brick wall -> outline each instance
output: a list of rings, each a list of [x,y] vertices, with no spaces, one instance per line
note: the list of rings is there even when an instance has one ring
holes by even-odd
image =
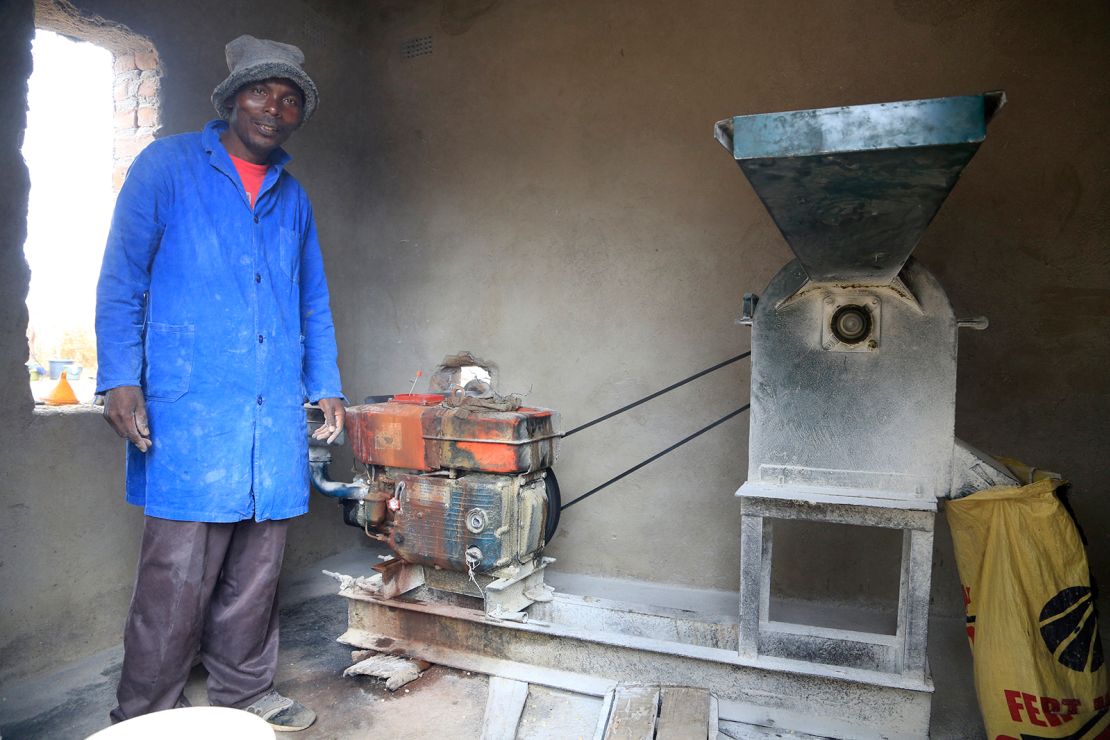
[[[161,124],[160,95],[162,71],[160,59],[149,38],[133,32],[126,26],[78,9],[68,0],[33,0],[35,26],[103,47],[114,55],[114,154],[113,187],[118,193],[131,162],[139,152],[152,141]]]
[[[114,59],[114,154],[113,187],[117,192],[121,187],[128,168],[135,157],[146,145],[152,142],[161,122],[159,97],[161,72],[157,53],[152,51],[116,53]]]

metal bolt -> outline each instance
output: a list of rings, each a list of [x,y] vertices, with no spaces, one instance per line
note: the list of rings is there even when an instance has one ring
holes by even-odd
[[[483,555],[482,551],[477,547],[471,546],[465,552],[465,559],[469,567],[472,567],[481,562]]]
[[[475,508],[467,512],[465,519],[465,526],[472,533],[477,534],[483,531],[486,527],[488,523],[488,515],[483,509]]]

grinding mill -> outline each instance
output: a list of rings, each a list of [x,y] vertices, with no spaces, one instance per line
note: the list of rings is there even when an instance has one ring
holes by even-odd
[[[619,601],[607,593],[572,593],[529,581],[516,588],[520,598],[498,605],[490,591],[530,577],[548,563],[537,544],[554,507],[543,471],[549,460],[505,470],[453,473],[451,467],[386,461],[393,428],[369,417],[354,422],[357,457],[371,467],[354,522],[385,537],[403,565],[386,564],[373,579],[345,579],[341,594],[349,600],[349,626],[340,640],[353,646],[407,655],[450,666],[605,698],[605,707],[618,704],[622,685],[701,687],[713,697],[713,717],[776,729],[845,738],[927,737],[933,690],[926,650],[934,520],[939,500],[1014,481],[1000,464],[954,437],[958,328],[986,329],[984,318],[957,318],[938,280],[909,255],[986,136],[986,126],[1005,100],[1001,92],[980,95],[735,117],[716,123],[715,136],[741,168],[796,255],[759,295],[745,295],[742,322],[751,326],[751,406],[748,480],[737,490],[741,508],[739,601],[694,600],[688,588],[680,604],[660,597],[660,590],[624,588]],[[902,544],[896,627],[892,632],[834,628],[775,619],[770,610],[774,523],[783,519],[874,527],[900,532]],[[520,543],[503,566],[486,559],[498,550],[465,535],[470,503],[452,509],[457,480],[507,474],[514,497],[534,489],[531,514],[509,514]],[[410,540],[419,524],[389,525],[388,514],[416,486],[445,513],[454,541]],[[421,426],[425,456],[444,441],[434,426]],[[554,424],[515,437],[521,444],[537,444],[553,432]],[[430,423],[435,414],[406,410],[400,416]],[[482,565],[491,580],[466,585]],[[431,582],[447,572],[453,587]],[[694,489],[688,497],[718,495]],[[489,440],[468,432],[469,442]]]
[[[752,656],[771,655],[898,674],[927,683],[926,641],[935,501],[1013,480],[1001,465],[954,438],[958,328],[986,329],[985,318],[957,319],[937,278],[909,255],[985,137],[987,124],[1005,100],[1001,92],[980,95],[737,117],[717,123],[716,138],[730,151],[796,255],[770,282],[762,296],[746,294],[743,321],[752,328],[751,415],[748,480],[737,492],[742,504],[740,652]],[[903,543],[896,632],[893,636],[776,622],[768,612],[774,520],[790,519],[887,528],[902,531]]]

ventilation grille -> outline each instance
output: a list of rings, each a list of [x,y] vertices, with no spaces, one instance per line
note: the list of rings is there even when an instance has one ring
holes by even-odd
[[[426,55],[431,55],[433,51],[433,39],[431,35],[427,35],[408,39],[401,44],[401,55],[403,59],[410,59]]]

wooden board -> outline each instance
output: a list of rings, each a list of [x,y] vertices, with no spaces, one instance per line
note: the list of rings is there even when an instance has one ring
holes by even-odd
[[[664,687],[661,691],[661,701],[655,736],[656,740],[707,740],[710,721],[710,695],[707,689],[684,687]]]
[[[716,740],[717,730],[716,701],[707,689],[683,687],[631,686],[621,685],[609,692],[605,699],[595,740],[708,740]]]
[[[618,686],[615,690],[604,735],[604,740],[652,740],[655,735],[655,725],[659,707],[660,689],[655,686]]]
[[[515,740],[519,722],[528,694],[528,683],[494,676],[490,676],[489,685],[481,740]]]

